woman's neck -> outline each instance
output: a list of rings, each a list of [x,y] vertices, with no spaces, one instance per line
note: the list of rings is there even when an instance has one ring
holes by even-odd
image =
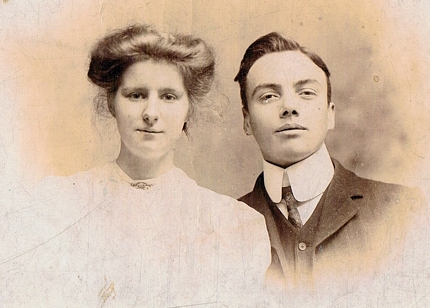
[[[164,156],[157,159],[146,159],[121,150],[117,159],[116,162],[121,169],[133,180],[143,180],[155,178],[160,176],[164,174],[170,170],[174,167],[173,160],[173,151]]]

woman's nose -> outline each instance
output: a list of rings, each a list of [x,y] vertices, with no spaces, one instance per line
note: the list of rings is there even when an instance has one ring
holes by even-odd
[[[150,125],[153,125],[158,121],[159,117],[159,102],[158,98],[154,97],[149,97],[147,101],[144,109],[142,115],[145,122]]]

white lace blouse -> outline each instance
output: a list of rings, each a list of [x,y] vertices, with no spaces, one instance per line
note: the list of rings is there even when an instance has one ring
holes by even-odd
[[[16,306],[67,307],[169,307],[204,304],[209,307],[230,306],[243,306],[246,302],[255,304],[262,286],[265,272],[270,262],[270,246],[263,216],[244,204],[199,186],[180,169],[174,168],[159,178],[137,183],[129,178],[113,161],[103,167],[96,168],[67,177],[49,177],[38,186],[29,207],[15,214],[4,238],[10,248],[1,258],[1,297]]]

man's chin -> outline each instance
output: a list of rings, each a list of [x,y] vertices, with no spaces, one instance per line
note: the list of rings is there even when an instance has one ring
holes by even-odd
[[[277,157],[273,157],[273,154],[269,157],[264,157],[265,160],[270,163],[274,165],[278,166],[282,168],[286,168],[306,159],[307,158],[313,154],[315,152],[286,152],[288,153],[283,153],[278,156],[282,159],[280,159]]]

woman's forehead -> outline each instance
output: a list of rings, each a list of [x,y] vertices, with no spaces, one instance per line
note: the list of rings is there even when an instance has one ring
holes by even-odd
[[[124,71],[121,84],[122,87],[133,86],[154,86],[158,87],[162,86],[165,87],[184,88],[183,76],[178,67],[165,61],[143,60],[145,61],[139,61],[132,64]]]

